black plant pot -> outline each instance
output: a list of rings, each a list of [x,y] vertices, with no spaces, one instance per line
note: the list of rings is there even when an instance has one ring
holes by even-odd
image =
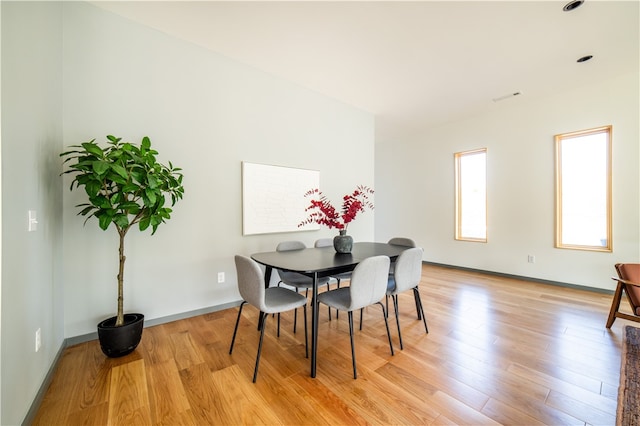
[[[97,326],[100,345],[103,353],[109,357],[120,357],[128,354],[135,350],[141,340],[144,318],[144,314],[134,313],[124,315],[124,325],[119,327],[115,327],[116,317],[112,317],[100,322]]]

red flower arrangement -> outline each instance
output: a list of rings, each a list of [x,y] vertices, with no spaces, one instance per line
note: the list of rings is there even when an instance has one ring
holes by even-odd
[[[307,197],[313,197],[309,206],[305,208],[305,212],[310,212],[309,217],[300,223],[298,227],[313,223],[327,226],[329,229],[334,228],[341,230],[346,230],[349,223],[354,220],[359,212],[364,212],[367,208],[372,209],[375,207],[368,197],[375,192],[368,187],[360,185],[350,194],[344,195],[340,213],[337,210],[320,190],[316,188],[308,191],[304,196]]]

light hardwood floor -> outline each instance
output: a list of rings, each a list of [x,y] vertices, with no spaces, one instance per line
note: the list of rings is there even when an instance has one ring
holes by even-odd
[[[233,355],[228,354],[237,308],[144,329],[142,342],[135,352],[121,359],[104,358],[96,340],[67,348],[33,424],[38,425],[77,425],[336,424],[419,424],[614,425],[619,377],[622,328],[627,322],[618,318],[609,332],[605,327],[611,295],[435,266],[425,264],[420,288],[430,331],[426,335],[422,322],[417,320],[411,291],[400,296],[401,322],[405,350],[399,349],[393,311],[389,317],[396,354],[391,357],[379,306],[365,309],[363,330],[355,333],[359,379],[353,380],[346,313],[329,322],[326,309],[320,310],[318,366],[317,379],[309,378],[309,361],[304,356],[304,335],[302,327],[292,334],[292,313],[283,314],[281,336],[276,338],[276,321],[269,318],[257,384],[251,382],[257,346],[257,310],[245,307]]]

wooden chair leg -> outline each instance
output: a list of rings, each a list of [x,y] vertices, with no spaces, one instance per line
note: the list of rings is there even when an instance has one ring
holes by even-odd
[[[612,301],[612,304],[610,310],[609,316],[605,327],[610,329],[616,318],[616,313],[618,312],[621,301],[623,287],[622,283],[618,282]]]

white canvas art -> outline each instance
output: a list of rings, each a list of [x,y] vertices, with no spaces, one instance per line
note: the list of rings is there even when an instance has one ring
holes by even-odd
[[[309,205],[309,199],[303,196],[309,189],[319,188],[320,171],[288,167],[242,162],[243,215],[243,235],[288,232],[319,229],[319,225],[312,223],[298,228],[298,224],[306,218],[305,208]]]

